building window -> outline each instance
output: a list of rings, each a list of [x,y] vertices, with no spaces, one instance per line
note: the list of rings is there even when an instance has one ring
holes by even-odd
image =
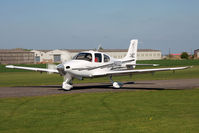
[[[54,55],[54,62],[60,62],[61,60],[61,55]]]
[[[40,62],[40,56],[36,56],[35,59],[36,62]]]

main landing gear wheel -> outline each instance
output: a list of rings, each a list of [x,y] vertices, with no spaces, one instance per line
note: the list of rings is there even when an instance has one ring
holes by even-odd
[[[120,82],[114,82],[112,79],[112,75],[109,77],[112,83],[114,88],[118,88],[117,89],[122,87],[124,84]]]

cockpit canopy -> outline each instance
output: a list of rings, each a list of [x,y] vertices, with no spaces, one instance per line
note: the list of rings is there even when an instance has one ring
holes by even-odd
[[[82,52],[73,57],[73,60],[83,60],[91,62],[101,63],[104,62],[105,63],[110,61],[110,57],[108,55],[96,52],[92,53],[91,51],[91,53],[87,52]]]
[[[73,57],[73,60],[83,60],[90,61],[91,63],[92,59],[92,54],[90,53],[80,53]]]

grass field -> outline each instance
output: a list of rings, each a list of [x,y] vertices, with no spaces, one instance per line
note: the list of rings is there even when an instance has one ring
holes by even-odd
[[[120,92],[87,93],[71,94],[63,94],[51,96],[24,97],[22,98],[0,98],[0,133],[33,133],[37,132],[48,133],[60,133],[64,132],[73,133],[80,132],[91,133],[95,132],[100,133],[158,133],[198,133],[199,129],[199,87],[198,89],[186,90],[143,90]],[[19,86],[42,85],[54,85],[62,83],[62,77],[56,74],[49,75],[44,73],[30,72],[21,70],[5,69],[3,65],[0,65],[0,86]],[[158,72],[154,75],[150,74],[140,74],[135,75],[131,78],[128,76],[118,76],[113,78],[114,80],[123,81],[150,80],[172,79],[187,78],[199,78],[199,60],[183,60],[181,61],[165,60],[159,61],[143,61],[138,63],[154,63],[161,64],[161,67],[186,66],[190,66],[194,65],[194,67],[190,69],[178,71],[174,74],[170,71],[166,72]],[[109,82],[108,78],[103,78],[86,79],[82,81],[75,80],[74,83],[95,82]],[[45,65],[33,65],[33,67],[45,67]]]
[[[199,89],[193,90],[185,90],[141,91],[119,92],[95,93],[67,94],[51,96],[16,98],[0,98],[0,133],[26,133],[28,132],[33,133],[37,132],[48,133],[60,133],[64,132],[73,133],[79,132],[92,133],[96,132],[111,133],[178,133],[198,133],[199,129]]]

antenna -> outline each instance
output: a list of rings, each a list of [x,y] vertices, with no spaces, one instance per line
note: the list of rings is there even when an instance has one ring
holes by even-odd
[[[97,50],[98,51],[103,49],[101,46],[101,44],[99,44]]]

